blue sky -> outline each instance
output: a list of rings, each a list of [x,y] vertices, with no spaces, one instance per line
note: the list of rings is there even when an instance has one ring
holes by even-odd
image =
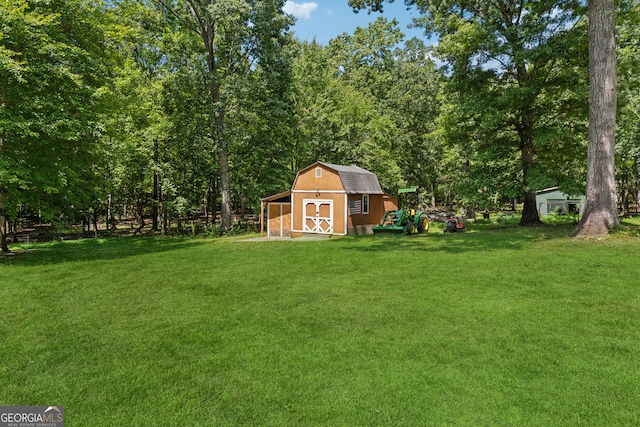
[[[356,14],[348,4],[348,0],[288,0],[282,10],[296,17],[296,23],[293,28],[296,37],[302,40],[310,41],[315,37],[317,42],[322,45],[327,45],[329,40],[343,33],[353,34],[356,27],[366,27],[380,16],[386,17],[390,21],[394,18],[399,22],[400,28],[405,35],[405,40],[416,37],[426,40],[422,29],[408,29],[407,26],[413,18],[419,16],[415,10],[407,10],[403,0],[396,0],[392,3],[384,3],[382,15],[378,12],[369,14],[364,10]]]

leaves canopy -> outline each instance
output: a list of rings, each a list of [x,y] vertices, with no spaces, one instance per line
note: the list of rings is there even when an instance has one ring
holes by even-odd
[[[425,28],[426,35],[439,35],[440,41],[433,51],[443,62],[448,79],[445,86],[448,101],[445,113],[451,116],[442,118],[444,137],[452,144],[460,145],[462,151],[471,154],[466,158],[470,181],[466,181],[466,197],[471,199],[492,180],[497,193],[514,195],[514,178],[520,181],[518,193],[525,196],[523,223],[538,223],[537,210],[533,204],[533,191],[553,183],[566,185],[575,191],[581,180],[569,160],[575,159],[576,153],[584,149],[586,98],[586,31],[583,23],[584,7],[579,1],[570,0],[556,1],[503,0],[470,2],[454,0],[437,1],[409,0],[407,4],[416,8],[422,14],[414,23]],[[504,159],[512,159],[511,168],[519,166],[520,172],[495,175],[495,180],[485,172],[495,169],[488,166]],[[382,4],[376,0],[353,0],[349,3],[355,8],[379,9]],[[567,124],[576,132],[566,132]],[[474,170],[479,172],[473,180]]]
[[[0,209],[13,218],[21,205],[27,205],[50,217],[63,206],[86,206],[91,199],[92,168],[95,163],[96,144],[102,131],[99,117],[108,107],[108,96],[112,65],[117,57],[109,32],[110,21],[103,2],[89,4],[79,0],[60,0],[48,2],[17,0],[0,2]]]

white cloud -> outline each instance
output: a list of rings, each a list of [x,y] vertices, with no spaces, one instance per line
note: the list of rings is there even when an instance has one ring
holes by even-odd
[[[311,13],[317,9],[318,4],[314,2],[296,3],[290,0],[287,0],[283,8],[283,11],[288,14],[290,14],[297,18],[307,20],[311,18]]]

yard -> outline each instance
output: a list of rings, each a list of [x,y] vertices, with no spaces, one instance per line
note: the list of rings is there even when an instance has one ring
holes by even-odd
[[[625,233],[600,241],[577,241],[566,238],[571,226],[557,225],[534,229],[489,225],[471,227],[468,233],[446,234],[433,230],[429,234],[404,238],[349,237],[316,241],[245,242],[238,239],[96,239],[22,246],[15,254],[0,259],[0,405],[64,405],[66,426],[234,426],[238,425],[307,426],[416,426],[577,425],[581,426],[640,425],[640,288],[639,281],[640,239]]]

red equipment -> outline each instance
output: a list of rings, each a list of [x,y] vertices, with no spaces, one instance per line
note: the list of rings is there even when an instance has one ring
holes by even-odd
[[[464,223],[458,216],[454,216],[449,218],[448,218],[445,223],[444,233],[449,232],[465,232],[466,228]]]

